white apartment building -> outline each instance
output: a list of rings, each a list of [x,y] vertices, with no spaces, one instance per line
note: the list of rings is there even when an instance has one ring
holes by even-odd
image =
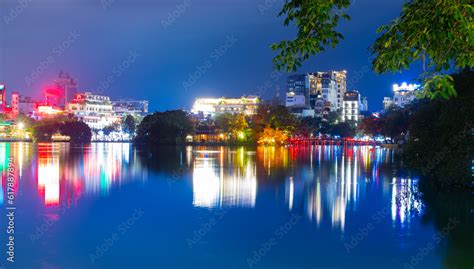
[[[352,91],[350,92],[346,92],[344,95],[343,100],[342,121],[353,121],[358,122],[361,118],[361,110],[362,112],[364,107],[363,107],[360,94],[356,91]]]
[[[93,94],[89,92],[79,93],[75,95],[73,100],[68,104],[67,109],[68,112],[73,114],[79,119],[88,125],[92,129],[103,129],[103,128],[120,122],[121,118],[114,113],[112,103],[109,97],[107,96]]]
[[[286,99],[285,103],[286,107],[297,108],[302,108],[306,107],[305,102],[305,96],[303,95],[298,95],[294,92],[288,92],[286,95]]]

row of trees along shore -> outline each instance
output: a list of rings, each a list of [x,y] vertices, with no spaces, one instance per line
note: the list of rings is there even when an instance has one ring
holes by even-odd
[[[356,132],[355,124],[348,122],[338,122],[336,114],[331,113],[326,119],[314,118],[310,117],[304,118],[298,118],[291,114],[286,107],[278,104],[270,103],[259,106],[255,115],[233,114],[227,113],[219,114],[212,118],[201,121],[194,120],[192,116],[181,110],[158,112],[144,118],[144,119],[138,127],[135,142],[140,145],[155,145],[185,142],[187,136],[202,131],[209,131],[215,134],[220,134],[225,142],[229,144],[252,144],[275,145],[284,145],[291,136],[308,137],[317,135],[321,133],[331,135],[335,135],[343,137],[352,137]]]
[[[70,116],[58,116],[50,118],[45,118],[41,120],[35,121],[27,117],[20,115],[15,121],[24,123],[32,134],[34,142],[53,142],[55,135],[57,140],[62,138],[73,143],[88,143],[92,141],[93,131],[98,132],[102,131],[105,135],[109,135],[112,132],[120,130],[133,136],[136,130],[136,121],[133,116],[129,115],[124,117],[121,124],[114,124],[107,126],[101,130],[92,130],[87,124],[77,120]]]

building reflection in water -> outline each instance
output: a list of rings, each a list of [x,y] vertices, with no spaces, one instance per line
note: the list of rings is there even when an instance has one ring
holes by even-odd
[[[296,162],[293,166],[299,167],[298,171],[294,171],[287,178],[285,184],[285,200],[290,210],[294,209],[297,197],[301,200],[302,205],[309,220],[313,221],[319,226],[324,219],[330,222],[331,226],[343,232],[347,221],[348,213],[356,211],[361,199],[366,203],[371,203],[364,197],[367,189],[376,188],[388,189],[391,196],[387,198],[392,209],[392,221],[400,223],[402,228],[409,222],[415,212],[419,212],[422,206],[420,201],[417,197],[417,189],[413,179],[396,179],[392,182],[388,175],[380,175],[381,164],[391,163],[391,151],[369,146],[344,148],[336,147],[313,146],[305,149],[290,149],[289,153]]]
[[[344,232],[349,216],[358,209],[360,203],[372,203],[366,196],[369,189],[380,188],[388,206],[392,206],[396,213],[394,219],[404,226],[412,216],[412,209],[421,207],[421,203],[414,198],[417,191],[411,179],[399,179],[395,185],[391,182],[392,175],[386,174],[392,170],[386,166],[392,163],[392,154],[391,150],[367,146],[346,147],[328,146],[313,146],[305,148],[260,147],[254,152],[241,148],[234,150],[227,148],[193,148],[192,162],[193,172],[193,205],[197,207],[219,207],[230,206],[255,207],[257,192],[257,177],[259,184],[277,184],[276,188],[284,187],[284,201],[289,211],[303,210],[309,220],[314,221],[318,226],[326,220],[333,228]],[[278,185],[282,178],[285,179],[282,185]],[[188,149],[187,154],[192,150]]]
[[[256,165],[254,158],[254,152],[250,151],[245,151],[243,147],[236,150],[220,148],[217,150],[203,150],[198,148],[194,151],[193,172],[193,205],[197,207],[230,207],[234,206],[247,207],[254,207],[256,202],[257,188]]]
[[[307,218],[319,226],[324,222],[343,232],[348,222],[362,202],[365,205],[372,202],[373,197],[367,197],[365,193],[374,193],[372,189],[381,189],[384,200],[391,209],[387,216],[392,223],[403,228],[410,224],[411,219],[423,209],[418,196],[416,180],[408,178],[398,178],[391,174],[392,152],[386,149],[370,147],[337,147],[314,146],[306,148],[260,147],[255,150],[224,147],[210,149],[203,147],[188,147],[179,155],[180,164],[192,167],[193,206],[211,208],[220,207],[248,207],[252,208],[256,206],[258,186],[268,185],[275,188],[275,194],[282,193],[284,197],[276,197],[290,211],[302,210]],[[24,171],[34,176],[38,193],[45,206],[75,205],[85,194],[102,196],[109,195],[112,189],[128,182],[146,180],[147,167],[142,167],[129,144],[93,144],[82,147],[74,147],[67,144],[56,144],[0,143],[0,170],[2,177],[0,184],[0,206],[5,203],[5,190],[9,158],[13,157],[16,169],[15,184],[20,187]]]
[[[9,168],[13,169],[10,174],[13,178],[13,185],[14,193],[18,195],[19,185],[19,181],[22,176],[23,167],[25,163],[29,161],[30,155],[26,153],[31,149],[31,144],[22,142],[13,144],[9,143],[0,143],[0,174],[1,178],[0,183],[0,207],[5,203],[7,190],[7,178],[9,177]]]
[[[44,202],[46,206],[53,205],[58,205],[60,197],[60,185],[59,146],[56,144],[44,144],[40,143],[38,146],[38,166],[37,177],[38,191],[41,196],[44,197]]]
[[[417,180],[408,179],[402,178],[393,178],[392,183],[391,208],[391,212],[392,222],[394,226],[398,224],[403,228],[406,226],[410,225],[411,220],[414,215],[418,215],[422,213],[423,207],[421,200],[420,200],[417,183]]]
[[[8,167],[11,161],[15,169],[14,177],[15,181],[15,190],[18,192],[20,182],[24,174],[26,168],[32,172],[28,174],[35,177],[37,192],[46,206],[57,206],[61,204],[68,206],[76,204],[79,198],[85,193],[92,195],[108,195],[112,186],[120,186],[125,180],[130,181],[143,180],[147,178],[146,169],[142,168],[129,144],[104,144],[98,143],[80,147],[74,147],[65,143],[40,143],[36,145],[29,143],[0,143],[0,171],[2,178],[0,182],[0,205],[4,204],[6,191],[5,187],[8,174]],[[25,183],[29,187],[28,177]]]

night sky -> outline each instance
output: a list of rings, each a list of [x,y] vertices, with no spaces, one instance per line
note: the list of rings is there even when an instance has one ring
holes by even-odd
[[[18,90],[22,94],[40,98],[42,87],[51,83],[62,69],[78,79],[80,91],[101,92],[115,99],[122,98],[146,99],[150,100],[150,111],[191,107],[194,98],[208,96],[236,96],[257,94],[269,99],[275,95],[277,86],[284,97],[287,74],[274,73],[272,63],[273,53],[269,47],[271,43],[294,37],[294,28],[284,28],[281,18],[276,17],[284,1],[266,0],[176,0],[0,0],[0,81],[7,83],[8,90]],[[376,37],[375,28],[387,23],[400,13],[403,0],[355,0],[349,10],[352,20],[343,22],[339,29],[345,37],[338,47],[310,59],[298,72],[336,70],[347,69],[349,89],[356,89],[368,97],[370,110],[380,110],[383,97],[391,95],[391,84],[399,82],[413,82],[419,71],[415,69],[401,74],[377,76],[371,71],[369,47]]]

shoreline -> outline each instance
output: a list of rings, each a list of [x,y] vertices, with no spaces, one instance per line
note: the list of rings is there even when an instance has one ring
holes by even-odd
[[[174,143],[154,145],[157,146],[217,146],[233,146],[231,147],[238,146],[273,146],[296,147],[308,147],[301,144],[301,146],[288,144],[282,145],[259,145],[256,143],[251,142],[247,143],[211,142],[180,142],[173,144]],[[24,139],[20,140],[12,139],[8,139],[4,140],[0,140],[0,143],[30,143],[34,144],[43,143],[59,143],[82,144],[102,143],[119,144],[133,144],[133,141],[93,141],[85,143],[73,143],[69,141],[48,141],[36,142],[30,139]],[[388,148],[395,149],[399,148],[399,145],[395,144],[381,144],[377,145],[367,145],[370,146],[378,146],[384,148]],[[147,147],[147,145],[136,145],[139,147]],[[350,145],[353,146],[364,146],[355,144],[357,145]],[[324,146],[336,146],[338,145],[330,145]]]

